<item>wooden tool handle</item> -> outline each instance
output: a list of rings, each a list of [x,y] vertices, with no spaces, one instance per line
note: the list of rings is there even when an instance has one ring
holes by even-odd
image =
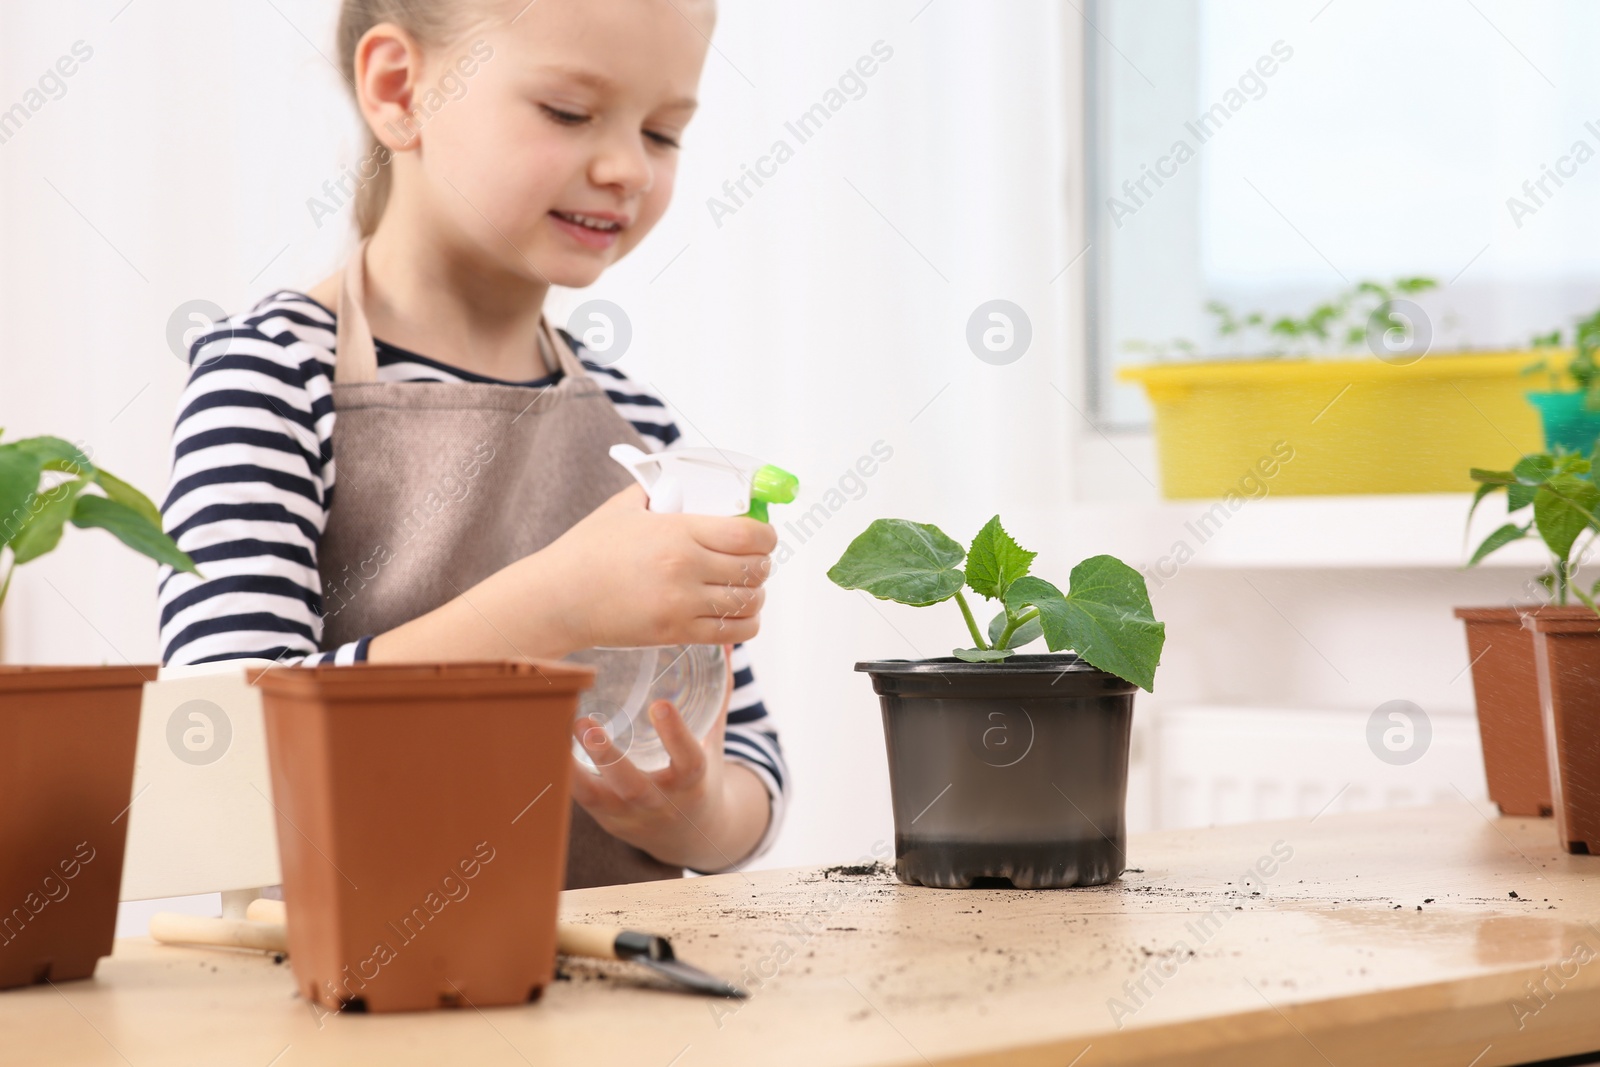
[[[245,920],[228,920],[162,913],[152,916],[149,933],[156,941],[258,949],[266,951],[287,951],[285,902],[260,897],[248,906]],[[584,924],[559,923],[557,940],[558,952],[565,955],[607,959],[617,959],[616,944],[624,929]]]
[[[286,928],[280,923],[274,923],[204,917],[171,913],[157,913],[151,917],[149,925],[150,937],[161,942],[241,948],[272,952],[287,952]]]
[[[621,928],[616,928],[583,924],[558,923],[557,934],[557,949],[559,954],[605,959],[617,959],[615,946],[618,936],[624,932]]]
[[[286,925],[286,908],[283,901],[266,898],[258,898],[249,904],[246,911],[246,919],[253,921]]]

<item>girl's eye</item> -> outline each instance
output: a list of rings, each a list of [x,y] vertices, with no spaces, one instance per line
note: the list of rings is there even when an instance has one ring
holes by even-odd
[[[645,135],[653,141],[664,147],[676,149],[681,146],[678,141],[666,135],[649,131],[645,131]]]
[[[561,110],[549,105],[540,105],[544,112],[553,119],[565,125],[578,125],[588,121],[588,116]]]

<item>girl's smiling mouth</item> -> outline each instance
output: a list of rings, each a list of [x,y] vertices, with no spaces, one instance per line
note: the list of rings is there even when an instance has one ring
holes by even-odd
[[[557,229],[565,233],[586,247],[603,250],[612,246],[628,223],[626,217],[611,212],[571,212],[552,209],[549,213]]]

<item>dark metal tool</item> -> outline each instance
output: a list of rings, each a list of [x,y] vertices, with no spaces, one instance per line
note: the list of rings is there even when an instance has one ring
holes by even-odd
[[[747,994],[730,984],[676,958],[670,942],[660,936],[619,928],[562,923],[558,927],[558,952],[566,955],[633,962],[652,970],[688,990],[707,995],[743,999]]]

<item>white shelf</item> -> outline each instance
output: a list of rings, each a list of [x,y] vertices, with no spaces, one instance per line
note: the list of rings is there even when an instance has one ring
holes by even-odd
[[[1216,569],[1362,568],[1377,569],[1455,569],[1463,567],[1481,539],[1508,519],[1502,498],[1485,499],[1473,519],[1471,537],[1464,537],[1464,522],[1471,499],[1469,494],[1271,497],[1246,501],[1234,512],[1219,500],[1074,504],[1064,525],[1074,553],[1110,552],[1141,568],[1179,553],[1181,544],[1193,555],[1183,566]],[[1480,566],[1538,572],[1546,563],[1545,549],[1534,539],[1503,547]]]

